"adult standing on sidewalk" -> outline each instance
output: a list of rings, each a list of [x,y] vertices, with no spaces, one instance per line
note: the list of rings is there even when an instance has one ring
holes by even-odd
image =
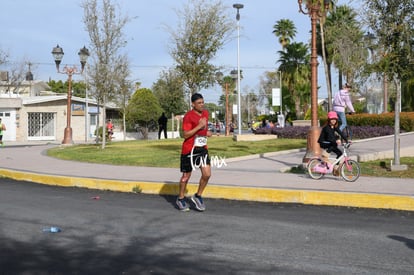
[[[339,128],[341,132],[344,130],[347,125],[345,110],[347,106],[348,108],[351,113],[355,113],[355,111],[351,101],[349,91],[352,87],[347,83],[345,83],[345,84],[341,90],[335,95],[333,105],[333,109],[337,114],[338,115],[340,124],[341,124]]]
[[[191,96],[192,109],[185,114],[182,127],[183,129],[184,140],[182,146],[180,168],[182,174],[179,185],[179,194],[176,201],[179,210],[188,212],[189,208],[185,198],[185,192],[187,184],[191,176],[193,170],[200,167],[201,175],[197,192],[191,197],[191,200],[194,204],[197,210],[204,211],[205,207],[202,197],[201,197],[211,175],[210,159],[208,154],[207,141],[207,137],[211,137],[212,133],[208,129],[208,119],[209,115],[208,111],[204,109],[204,100],[202,94],[196,93]]]
[[[2,123],[2,119],[0,117],[0,145],[3,146],[4,146],[3,139],[3,131],[7,130],[6,129],[5,125]]]
[[[168,118],[166,117],[164,111],[160,117],[159,116],[158,122],[159,128],[158,135],[158,139],[162,138],[161,137],[161,133],[163,132],[164,134],[164,138],[167,139],[167,126]]]

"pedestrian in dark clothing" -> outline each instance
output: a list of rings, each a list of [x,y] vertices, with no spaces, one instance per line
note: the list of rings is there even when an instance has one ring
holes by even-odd
[[[166,117],[164,111],[161,116],[158,120],[159,129],[158,134],[158,139],[160,139],[162,131],[163,133],[164,131],[164,138],[167,139],[167,124],[168,118]]]

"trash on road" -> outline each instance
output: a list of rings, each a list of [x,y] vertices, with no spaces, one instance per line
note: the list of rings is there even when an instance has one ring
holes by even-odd
[[[50,227],[48,228],[44,228],[43,231],[44,232],[57,233],[63,231],[58,227]]]

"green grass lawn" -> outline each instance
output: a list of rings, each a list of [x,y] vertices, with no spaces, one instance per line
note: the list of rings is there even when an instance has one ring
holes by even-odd
[[[182,139],[167,139],[165,140],[143,140],[120,142],[113,142],[106,144],[106,148],[102,150],[100,145],[93,144],[51,148],[48,152],[48,155],[57,158],[85,162],[121,165],[178,168],[179,162]],[[235,157],[300,148],[306,148],[306,139],[276,139],[260,141],[233,141],[232,137],[218,137],[212,136],[208,141],[210,155],[220,156],[227,159]],[[414,178],[414,157],[409,158],[401,158],[401,164],[409,165],[407,171],[390,171],[390,160],[382,160],[360,163],[361,167],[361,175],[367,176]]]
[[[386,177],[409,178],[414,178],[414,157],[401,157],[400,160],[400,164],[404,164],[408,166],[408,169],[404,171],[390,171],[390,165],[391,159],[371,161],[369,162],[360,163],[361,169],[361,175],[373,176]]]
[[[86,162],[122,165],[178,168],[179,166],[182,139],[167,139],[165,140],[143,140],[120,142],[114,142],[106,144],[106,148],[102,150],[100,145],[79,145],[64,147],[57,147],[49,150],[48,155],[56,158]],[[278,139],[259,141],[233,141],[232,137],[213,137],[208,140],[209,151],[210,155],[214,155],[229,159],[230,158],[255,154],[293,149],[306,147],[306,140],[300,139]]]

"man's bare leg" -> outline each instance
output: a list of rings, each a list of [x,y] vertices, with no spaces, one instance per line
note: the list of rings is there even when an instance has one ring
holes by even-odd
[[[183,199],[184,198],[187,184],[191,176],[192,172],[183,172],[182,176],[179,183],[179,194],[178,198],[181,199]]]

